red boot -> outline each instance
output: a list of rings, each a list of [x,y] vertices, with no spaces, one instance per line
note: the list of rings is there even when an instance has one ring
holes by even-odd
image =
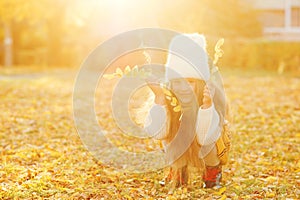
[[[221,186],[220,184],[222,177],[222,168],[219,164],[218,166],[206,166],[206,171],[204,175],[203,174],[204,188],[212,188],[216,186],[218,188],[222,187]]]
[[[175,186],[178,187],[183,186],[181,185],[186,185],[188,182],[188,171],[187,166],[185,166],[183,167],[176,172],[171,168],[169,173],[167,177],[165,179],[164,183],[167,182],[175,181]]]

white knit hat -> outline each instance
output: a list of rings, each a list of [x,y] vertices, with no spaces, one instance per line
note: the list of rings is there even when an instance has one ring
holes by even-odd
[[[175,36],[172,40],[169,47],[169,52],[166,65],[166,79],[169,80],[177,78],[194,78],[201,79],[206,81],[209,79],[210,75],[208,63],[208,57],[206,53],[206,41],[204,36],[197,33],[191,34],[184,34]]]

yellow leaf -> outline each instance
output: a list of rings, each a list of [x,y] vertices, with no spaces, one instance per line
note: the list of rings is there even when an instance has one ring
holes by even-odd
[[[124,74],[127,74],[131,71],[130,66],[127,65],[124,71]]]
[[[272,183],[276,181],[277,181],[277,177],[271,176],[270,176],[265,179],[265,180],[270,183]]]
[[[176,106],[177,104],[177,99],[174,97],[172,97],[172,101],[171,104],[172,106]]]
[[[176,200],[176,197],[169,195],[168,195],[166,199],[167,200]]]
[[[121,69],[119,68],[117,68],[116,71],[116,73],[114,73],[120,77],[124,76],[123,75],[123,73]]]
[[[226,195],[222,195],[222,197],[218,199],[220,200],[224,200],[228,197]]]
[[[286,165],[287,163],[287,161],[283,161],[282,164],[282,165]]]
[[[216,193],[220,195],[221,195],[226,191],[226,187],[221,187],[223,188],[220,188],[218,192]]]
[[[110,80],[116,77],[115,76],[114,74],[105,74],[104,73],[103,78]]]
[[[179,118],[179,121],[181,121],[183,114],[181,114]]]
[[[221,40],[220,38],[215,46],[215,51],[213,64],[216,64],[218,61],[221,56],[222,58],[223,53],[223,49],[222,51],[221,47],[224,43],[224,38],[221,38]]]
[[[128,195],[123,196],[128,200],[132,200],[132,197]]]
[[[224,43],[224,38],[222,38],[218,40],[217,45],[219,47],[223,45]]]
[[[234,188],[238,190],[241,190],[241,187],[239,185],[235,185]]]
[[[167,99],[171,101],[172,99],[170,96],[166,96],[166,100]]]
[[[163,90],[164,94],[171,97],[172,95],[172,93],[168,90],[165,88],[163,88]]]
[[[272,193],[267,193],[266,197],[270,198],[275,197],[276,193],[275,195],[275,192],[270,192]]]
[[[179,105],[173,108],[174,113],[175,112],[180,112],[181,110],[181,106]]]
[[[139,71],[138,67],[136,64],[131,70],[131,74],[134,78],[135,77],[138,75]]]

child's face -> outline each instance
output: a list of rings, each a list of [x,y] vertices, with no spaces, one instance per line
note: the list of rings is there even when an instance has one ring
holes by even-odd
[[[175,79],[171,80],[171,87],[173,91],[179,99],[182,104],[186,104],[191,103],[194,97],[194,95],[196,87],[196,80],[190,79],[178,78],[180,79]]]

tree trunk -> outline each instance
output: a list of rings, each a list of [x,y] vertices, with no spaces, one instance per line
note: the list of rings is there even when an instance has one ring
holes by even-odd
[[[13,50],[12,45],[13,47],[13,41],[11,31],[11,25],[10,27],[9,23],[5,23],[4,26],[4,66],[11,66],[13,63]]]

